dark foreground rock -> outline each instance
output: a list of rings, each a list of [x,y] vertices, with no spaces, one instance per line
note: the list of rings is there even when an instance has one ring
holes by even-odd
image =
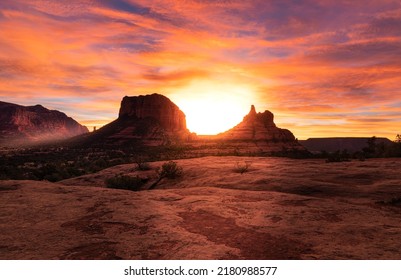
[[[351,162],[326,165],[320,160],[294,160],[279,158],[208,157],[200,159],[181,160],[177,163],[185,169],[182,179],[167,180],[155,190],[135,192],[90,186],[96,182],[84,176],[73,185],[66,185],[33,181],[0,181],[0,259],[400,259],[401,209],[392,197],[400,197],[401,191],[396,187],[401,179],[397,168],[399,160],[370,160],[366,162]],[[244,160],[253,161],[248,172],[241,174],[233,171],[236,162]],[[133,172],[135,165],[114,167],[108,171],[115,174]],[[104,172],[92,175],[94,180],[113,175]],[[161,166],[162,162],[154,162],[151,167]]]

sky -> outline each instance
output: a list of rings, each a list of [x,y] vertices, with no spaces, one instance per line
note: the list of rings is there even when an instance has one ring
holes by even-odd
[[[89,128],[101,126],[117,118],[122,97],[158,93],[166,95],[185,112],[189,129],[200,134],[211,134],[226,130],[238,123],[254,104],[257,111],[269,110],[274,113],[277,126],[289,129],[300,139],[312,137],[367,136],[387,137],[393,140],[401,131],[401,1],[379,0],[334,0],[223,0],[219,1],[203,0],[74,0],[64,1],[42,0],[0,0],[0,100],[23,105],[41,105],[64,112]]]

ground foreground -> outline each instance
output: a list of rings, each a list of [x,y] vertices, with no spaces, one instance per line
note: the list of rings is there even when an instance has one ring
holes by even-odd
[[[163,162],[151,163],[152,171],[135,171],[135,165],[123,165],[110,168],[97,173],[55,183],[31,181],[0,181],[0,259],[401,259],[401,171],[401,159],[385,159],[339,163],[326,163],[321,160],[294,160],[281,158],[206,157],[197,159],[177,160],[184,171],[182,178],[162,181],[156,189],[137,192],[104,188],[104,179],[119,173],[148,177],[150,182],[154,179],[154,169]],[[251,165],[244,174],[235,172],[238,163]]]

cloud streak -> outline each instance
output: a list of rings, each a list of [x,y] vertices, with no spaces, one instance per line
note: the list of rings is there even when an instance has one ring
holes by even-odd
[[[359,136],[385,136],[393,138],[400,126],[401,106],[401,6],[399,1],[386,0],[360,1],[296,0],[264,1],[260,0],[244,1],[231,0],[213,1],[189,0],[184,1],[146,0],[81,0],[61,1],[39,0],[5,0],[0,3],[0,84],[0,100],[31,105],[31,101],[61,110],[87,124],[100,124],[112,119],[116,114],[122,96],[159,92],[176,99],[187,99],[193,84],[203,84],[223,90],[222,85],[230,85],[222,95],[247,99],[244,95],[249,91],[248,101],[260,110],[269,109],[275,113],[277,123],[292,130],[298,138],[350,135]],[[204,98],[208,93],[192,93],[191,99]],[[232,91],[236,87],[247,90]]]

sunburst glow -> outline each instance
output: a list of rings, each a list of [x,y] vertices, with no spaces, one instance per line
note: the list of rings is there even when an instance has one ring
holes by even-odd
[[[0,100],[23,105],[39,104],[65,113],[81,123],[92,127],[104,125],[116,118],[122,97],[159,93],[167,96],[185,112],[189,129],[200,134],[217,133],[228,129],[240,121],[252,103],[260,111],[269,110],[276,115],[277,125],[287,128],[299,138],[351,136],[369,137],[373,135],[394,139],[401,126],[401,61],[400,57],[401,35],[401,0],[341,0],[337,1],[309,0],[288,1],[234,0],[227,1],[175,0],[79,0],[61,1],[39,0],[0,0]]]
[[[174,97],[178,106],[183,110],[186,116],[187,126],[189,130],[200,135],[213,135],[227,130],[238,124],[249,111],[253,94],[251,89],[245,85],[241,85],[224,83],[216,83],[204,80],[200,81],[198,80],[183,88],[176,91],[176,97]]]

